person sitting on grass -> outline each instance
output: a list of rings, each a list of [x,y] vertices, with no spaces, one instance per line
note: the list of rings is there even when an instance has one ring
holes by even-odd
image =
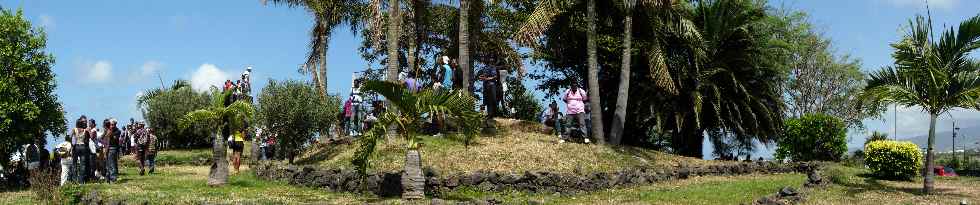
[[[557,102],[553,101],[549,104],[548,108],[543,111],[541,117],[541,123],[548,127],[552,128],[552,134],[553,134],[559,137],[559,139],[563,139],[560,131],[561,129],[561,122],[562,114],[558,107]]]

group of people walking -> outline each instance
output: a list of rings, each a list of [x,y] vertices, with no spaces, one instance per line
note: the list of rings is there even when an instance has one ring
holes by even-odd
[[[132,154],[139,164],[139,174],[144,175],[148,171],[152,174],[155,169],[155,159],[157,151],[157,138],[153,133],[153,129],[148,127],[142,122],[137,122],[131,118],[129,124],[120,129],[116,119],[110,118],[103,120],[101,128],[97,127],[96,119],[90,119],[83,115],[78,119],[63,143],[59,144],[55,149],[55,159],[60,162],[51,164],[60,165],[61,181],[62,185],[68,182],[83,183],[101,181],[112,183],[118,180],[118,163],[120,155],[127,155]]]

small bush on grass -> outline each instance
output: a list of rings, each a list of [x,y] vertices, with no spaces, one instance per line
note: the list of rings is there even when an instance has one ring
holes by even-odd
[[[875,177],[883,179],[888,179],[909,180],[916,177],[923,166],[922,155],[917,145],[911,142],[903,141],[891,141],[886,140],[882,141],[876,141],[868,143],[865,147],[865,163]]]
[[[794,161],[811,161],[815,160],[826,161],[840,161],[844,156],[846,152],[846,127],[843,121],[833,116],[822,114],[807,114],[799,118],[790,119],[786,121],[784,131],[777,141],[778,147],[775,154],[776,159],[784,159],[788,158]]]
[[[60,184],[60,174],[59,170],[52,168],[48,168],[46,169],[42,169],[33,174],[29,178],[30,184],[30,188],[34,195],[34,200],[40,202],[56,203],[65,199],[56,194],[56,192]]]

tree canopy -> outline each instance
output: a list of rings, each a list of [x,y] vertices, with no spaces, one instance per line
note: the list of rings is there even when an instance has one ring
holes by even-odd
[[[0,164],[7,165],[11,154],[21,145],[30,143],[39,138],[44,141],[46,133],[59,136],[66,131],[64,112],[62,106],[54,92],[56,87],[55,74],[50,70],[56,60],[53,55],[45,51],[46,45],[46,36],[43,29],[34,27],[23,15],[21,9],[15,12],[0,7],[0,54],[0,97],[0,131]]]

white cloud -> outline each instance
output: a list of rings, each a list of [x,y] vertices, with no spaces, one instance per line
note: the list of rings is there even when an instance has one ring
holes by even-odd
[[[206,63],[200,66],[197,70],[193,72],[192,76],[190,78],[192,88],[197,91],[200,92],[208,91],[211,86],[221,87],[225,80],[229,79],[227,72],[223,71],[214,65]]]
[[[100,60],[93,63],[84,63],[81,67],[82,75],[79,75],[85,78],[81,80],[84,82],[95,83],[100,83],[108,81],[110,79],[112,72],[112,65],[110,61],[104,60]]]
[[[151,60],[144,63],[141,67],[141,75],[144,76],[148,76],[152,74],[158,70],[163,66],[160,62],[154,61]]]
[[[891,4],[898,7],[905,7],[918,8],[925,9],[926,4],[926,0],[884,0]],[[952,9],[958,4],[959,0],[929,0],[928,3],[930,8],[948,9]]]
[[[140,68],[139,70],[130,73],[129,78],[129,83],[137,82],[156,73],[157,71],[162,70],[163,64],[157,61],[151,60],[145,62]]]
[[[40,26],[45,28],[46,29],[51,30],[52,28],[53,30],[56,25],[55,20],[52,16],[45,14],[41,14],[39,17],[40,22]]]

